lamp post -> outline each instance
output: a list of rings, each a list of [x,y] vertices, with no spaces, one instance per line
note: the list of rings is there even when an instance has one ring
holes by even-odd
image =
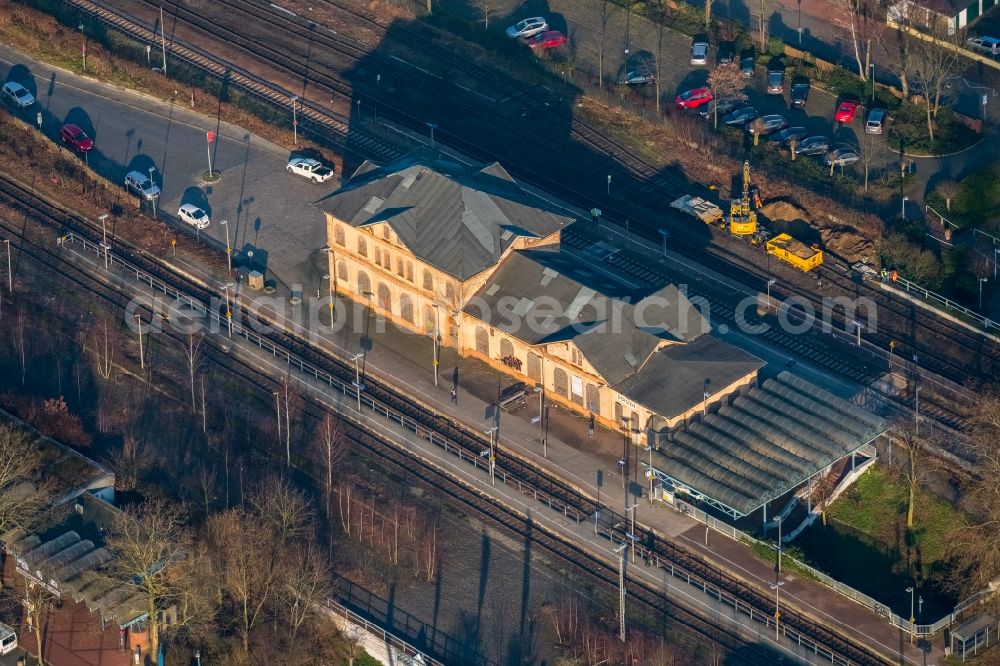
[[[12,266],[11,247],[9,239],[4,239],[3,241],[6,247],[7,262],[8,272],[8,291],[12,293]]]
[[[777,564],[777,569],[776,573],[780,575],[781,571],[781,558],[783,549],[782,534],[782,518],[780,515],[775,517],[775,521],[777,524],[778,531]]]
[[[226,252],[228,269],[231,276],[232,272],[232,250],[228,227],[228,220],[220,220],[220,223],[223,227],[225,231],[226,243]]]
[[[854,325],[856,333],[856,344],[859,349],[861,348],[861,338],[862,326],[861,322],[856,320],[852,320],[852,324]]]
[[[138,312],[134,316],[136,320],[138,325],[137,330],[139,341],[140,368],[144,371],[144,355],[142,333],[142,325],[141,316]]]
[[[625,560],[624,551],[628,544],[623,542],[619,547],[615,548],[615,552],[619,555],[619,641],[625,642]]]
[[[905,222],[906,216],[906,203],[908,200],[908,196],[902,196],[901,203],[901,217]]]
[[[987,282],[989,278],[983,277],[978,278],[979,286],[979,310],[982,311],[983,307],[982,301],[983,283]]]
[[[360,373],[358,361],[363,357],[363,353],[358,353],[353,355],[352,359],[355,365],[356,374],[356,378],[353,384],[355,386],[357,395],[357,406],[359,413],[361,410],[361,392],[364,388],[360,380]]]
[[[83,69],[85,73],[87,70],[86,58],[87,56],[87,38],[85,32],[85,27],[82,22],[77,26],[80,31],[83,39],[82,44],[82,57]]]
[[[538,394],[539,398],[539,413],[538,417],[539,431],[539,438],[543,448],[543,458],[547,458],[547,444],[545,440],[543,427],[544,425],[544,389],[543,384],[539,383],[534,389],[534,392]]]
[[[770,312],[772,308],[771,293],[771,286],[776,283],[776,278],[769,278],[767,282],[767,299],[768,311]]]
[[[196,662],[196,666],[201,666],[201,659],[200,650],[196,650],[195,654]]]
[[[297,106],[298,96],[292,96],[291,98],[293,117],[293,145],[297,147]]]
[[[874,62],[869,64],[870,74],[870,80],[872,93],[871,94],[871,100],[874,104],[875,98],[875,90],[876,86],[875,71],[875,66]]]
[[[707,416],[707,401],[709,397],[709,393],[708,388],[711,382],[711,378],[706,378],[703,383],[703,417]]]
[[[435,150],[435,130],[437,127],[437,125],[433,123],[428,122],[424,123],[430,128],[430,134],[431,148]]]
[[[910,622],[911,626],[910,630],[911,638],[911,644],[913,644],[915,635],[915,622],[916,620],[914,612],[914,598],[915,588],[912,586],[908,586],[905,591],[909,593],[911,597],[911,609]]]
[[[621,423],[623,434],[623,453],[621,458],[619,461],[619,467],[621,468],[622,480],[622,487],[624,491],[626,487],[625,481],[628,464],[628,435],[631,425],[631,421],[629,417],[622,416],[621,419]],[[627,501],[627,492],[626,494],[626,503]]]
[[[160,26],[161,38],[162,62],[163,66],[162,69],[165,77],[167,73],[167,62],[165,44],[165,27],[163,13],[163,6],[161,1],[160,10]]]
[[[434,385],[438,388],[439,382],[440,343],[440,331],[439,314],[440,306],[436,303],[431,303],[434,310],[435,328],[432,344],[432,348],[434,379]]]
[[[232,282],[223,283],[223,287],[225,291],[226,305],[226,315],[228,331],[228,335],[231,339],[233,327],[232,320],[232,312],[230,307],[229,290],[235,286]]]
[[[774,589],[776,594],[775,601],[776,599],[776,609],[774,618],[775,620],[775,638],[776,642],[780,642],[780,633],[779,633],[781,613],[780,612],[780,587],[784,585],[784,581],[776,581],[776,584],[770,585],[771,589]]]
[[[102,239],[103,237],[102,246],[104,251],[105,269],[108,270],[109,266],[109,259],[108,255],[109,247],[107,240],[106,219],[110,216],[107,214],[103,214],[98,217],[102,224]]]
[[[490,437],[488,465],[490,474],[491,485],[495,487],[495,440],[496,434],[499,428],[496,424],[493,427],[485,431],[484,434],[488,434]],[[497,409],[499,409],[499,405],[497,405]]]
[[[636,510],[639,505],[638,501],[630,506],[626,507],[626,517],[630,511],[631,513],[631,526],[628,531],[627,535],[631,548],[631,562],[635,564],[635,543],[637,539],[635,532],[635,519]]]
[[[158,197],[154,196],[152,200],[152,203],[154,219],[157,219],[157,213]],[[150,181],[151,185],[155,185],[155,180],[154,178],[155,166],[149,167]]]
[[[278,391],[273,391],[272,394],[274,395],[276,402],[276,413],[277,431],[278,441],[279,447],[282,443],[281,428],[280,395]]]
[[[337,264],[335,249],[329,245],[325,245],[322,249],[327,251],[330,256],[330,270],[328,283],[330,303],[331,329],[333,325],[333,317],[335,306],[335,298],[338,290],[337,279]]]
[[[919,385],[915,387],[914,419],[915,430],[914,435],[918,434],[919,426],[919,393],[921,389]]]
[[[607,176],[607,195],[610,196],[610,188],[612,180],[612,174],[609,173]]]
[[[670,235],[668,231],[661,229],[660,228],[659,233],[662,237],[663,245],[663,254],[665,258],[667,255],[667,239]]]

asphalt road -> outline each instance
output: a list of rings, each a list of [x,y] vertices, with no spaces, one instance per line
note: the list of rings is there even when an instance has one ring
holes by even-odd
[[[17,80],[30,89],[38,100],[35,105],[16,114],[33,125],[41,112],[43,133],[58,144],[61,124],[73,121],[95,139],[95,148],[86,159],[93,171],[120,184],[128,171],[153,172],[162,190],[157,215],[175,225],[179,233],[196,233],[190,226],[177,221],[176,213],[181,203],[195,203],[210,213],[211,225],[199,235],[224,252],[225,228],[218,221],[229,220],[230,241],[237,255],[267,269],[266,277],[277,280],[287,288],[302,283],[306,291],[318,289],[323,275],[311,267],[326,239],[324,217],[310,204],[340,186],[337,178],[318,185],[285,172],[289,151],[239,128],[185,110],[182,97],[178,103],[166,103],[146,95],[106,86],[45,64],[27,61],[24,56],[0,45],[0,78]],[[222,172],[221,180],[209,185],[200,179],[208,169],[207,130],[218,135],[212,146],[213,171]]]

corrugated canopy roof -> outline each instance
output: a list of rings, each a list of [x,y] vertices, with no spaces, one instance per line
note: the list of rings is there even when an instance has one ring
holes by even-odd
[[[347,184],[313,205],[337,219],[356,227],[362,227],[384,222],[390,225],[401,241],[416,257],[460,280],[465,280],[493,266],[517,237],[543,238],[561,229],[574,220],[542,200],[525,192],[499,164],[465,166],[431,151],[419,150],[383,167],[367,162],[358,169]]]
[[[831,464],[850,454],[885,432],[888,426],[885,420],[786,371],[723,407],[719,411],[679,433],[653,457],[654,468],[677,482],[730,508],[738,515],[747,515],[766,503],[785,494]]]

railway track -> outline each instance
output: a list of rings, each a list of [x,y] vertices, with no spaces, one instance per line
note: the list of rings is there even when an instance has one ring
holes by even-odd
[[[638,556],[674,577],[695,584],[740,614],[771,628],[776,607],[771,597],[646,528],[638,526],[633,535]],[[631,541],[624,516],[589,499],[546,472],[539,471],[508,454],[498,455],[497,479],[525,496],[532,497],[578,523],[595,519],[598,532],[616,544]],[[477,434],[445,418],[370,376],[364,379],[364,404],[449,453],[480,467],[485,441]],[[257,335],[238,318],[235,333],[262,349],[270,348],[275,356],[288,362],[290,366],[354,397],[359,392],[353,387],[355,369],[341,360],[324,353],[280,330],[265,337]],[[865,647],[842,636],[813,619],[786,605],[782,609],[781,631],[800,645],[809,645],[817,654],[827,653],[834,664],[883,664],[888,662]],[[74,239],[100,251],[102,231],[86,219],[43,201],[12,180],[0,177],[0,201],[43,224],[53,235],[73,234]],[[164,292],[170,289],[193,303],[206,303],[222,294],[181,277],[153,257],[123,242],[112,240],[114,254],[133,265],[136,271],[161,284]],[[56,255],[13,225],[3,222],[4,233],[20,239],[21,250],[38,257],[49,256],[54,262]],[[206,309],[208,315],[225,326],[222,313]],[[568,548],[579,550],[576,544],[564,544]]]
[[[271,38],[283,32],[286,48],[273,48],[187,9],[176,9],[177,17],[201,32],[206,24],[214,27],[207,35],[225,41],[232,39],[248,55],[290,76],[306,78],[348,102],[363,101],[393,120],[422,132],[427,123],[406,104],[394,105],[334,74],[337,67],[385,71],[388,78],[419,79],[427,98],[458,98],[477,111],[476,116],[491,116],[503,137],[521,136],[539,146],[545,145],[544,132],[527,132],[524,122],[513,122],[508,113],[474,95],[462,95],[440,78],[393,55],[370,54],[345,36],[321,29],[309,20],[266,4],[244,0],[220,0],[221,5],[247,19],[266,15]],[[646,204],[643,211],[622,208],[618,200],[601,202],[607,220],[619,222],[650,240],[659,241],[659,224],[642,223],[641,219],[668,219],[674,245],[688,254],[707,255],[721,273],[762,289],[770,274],[760,270],[761,253],[715,232],[711,246],[693,236],[692,223],[665,215],[668,201],[683,192],[670,177],[572,115],[569,121],[576,152],[564,161],[577,167],[594,161],[594,152],[614,159],[616,173],[629,175],[615,186],[624,190],[622,199]],[[866,340],[884,350],[891,338],[920,358],[922,365],[948,381],[948,392],[962,392],[962,386],[972,375],[990,381],[1000,370],[1000,352],[974,333],[942,321],[869,288],[862,293],[875,301],[880,309],[879,330],[866,333]],[[456,54],[432,42],[425,25],[418,29],[394,25],[391,29],[430,43],[420,47],[452,68],[461,66],[466,74],[512,94],[503,99],[523,99],[523,91],[512,90],[510,81],[465,60],[456,60]],[[526,165],[512,153],[506,155],[516,174],[585,206],[594,203],[594,193],[575,190],[576,184],[593,178],[559,178]],[[784,271],[785,282],[771,289],[776,298],[795,296],[816,307],[822,306],[822,296],[816,292],[814,281],[790,271]],[[490,148],[467,140],[460,132],[438,128],[439,136],[475,157],[493,159]],[[859,287],[844,276],[847,266],[832,259],[821,273],[823,280],[856,294]],[[960,425],[965,415],[954,410],[955,401],[943,397],[934,408],[934,416],[950,427]],[[344,143],[364,153],[368,137],[361,124],[348,121]],[[377,27],[389,29],[356,8],[348,15]],[[337,57],[333,62],[320,61],[316,46],[327,48]],[[126,20],[105,8],[100,11],[115,16],[114,27],[127,31]],[[852,324],[836,310],[831,317],[845,331]],[[545,129],[546,121],[544,113],[529,124]],[[348,11],[346,3],[326,1],[327,5]],[[959,354],[955,361],[940,352],[944,348]],[[324,110],[305,102],[314,114],[322,115]],[[91,4],[86,0],[66,0],[76,5]],[[927,384],[935,384],[934,375],[925,374]],[[287,102],[288,91],[275,95]],[[308,31],[309,41],[300,38],[303,29]],[[146,36],[134,35],[148,40],[153,31],[146,29]],[[543,113],[549,103],[537,103]],[[926,406],[933,399],[928,391]]]

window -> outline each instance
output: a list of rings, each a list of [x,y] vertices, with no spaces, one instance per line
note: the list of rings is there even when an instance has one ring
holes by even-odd
[[[583,382],[581,378],[575,375],[571,376],[571,392],[570,397],[573,402],[581,406],[584,406],[584,391]]]
[[[582,364],[581,355],[577,348],[574,346],[570,345],[571,355],[571,359],[573,364],[578,366]]]
[[[429,334],[433,336],[436,331],[438,332],[438,324],[436,320],[436,316],[435,309],[429,305],[424,305],[424,319],[425,327]]]
[[[348,279],[348,271],[346,263],[344,260],[339,260],[337,263],[337,272],[338,280],[342,280],[346,282]]]
[[[527,375],[539,383],[543,382],[541,368],[541,357],[530,351],[527,356]]]
[[[334,240],[336,244],[344,247],[346,243],[345,238],[345,233],[343,227],[340,223],[336,223],[334,230]]]
[[[500,352],[502,358],[513,357],[514,349],[512,344],[508,338],[502,338],[500,346]]]
[[[489,336],[486,330],[481,326],[477,326],[475,330],[476,342],[476,351],[484,355],[488,356],[490,352],[489,345]]]
[[[386,311],[391,312],[391,297],[389,289],[384,283],[380,283],[378,289],[377,297],[379,307]]]
[[[373,255],[375,265],[381,266],[382,260],[382,254],[380,248],[376,247],[373,250]]]
[[[410,283],[414,282],[414,267],[412,261],[406,261],[406,278]]]
[[[389,228],[388,224],[384,224],[382,229],[383,235],[383,239],[387,241],[391,240],[391,231]]]
[[[567,373],[562,368],[556,367],[553,373],[553,388],[556,393],[564,397],[568,396],[569,381]]]
[[[396,257],[396,272],[398,276],[403,277],[404,275],[404,263],[402,257]]]
[[[600,395],[597,386],[588,383],[586,387],[586,408],[591,412],[595,414],[600,414]]]
[[[412,300],[408,294],[402,293],[400,299],[400,315],[406,322],[414,323],[414,316]]]
[[[634,431],[639,429],[639,417],[637,412],[633,411],[632,410],[630,418],[630,428]]]
[[[368,257],[367,248],[367,244],[365,238],[359,234],[358,239],[358,254],[364,257]]]
[[[371,286],[369,278],[365,271],[359,271],[357,277],[357,282],[358,286],[357,293],[362,296],[371,291]]]
[[[425,269],[423,271],[423,288],[427,290],[433,290],[434,286],[434,282],[432,273],[429,270]]]
[[[616,401],[614,407],[614,412],[615,422],[618,427],[623,427],[622,421],[624,416],[623,407],[621,403]]]
[[[445,286],[445,297],[450,300],[453,300],[455,296],[454,286],[451,281],[446,281]]]

